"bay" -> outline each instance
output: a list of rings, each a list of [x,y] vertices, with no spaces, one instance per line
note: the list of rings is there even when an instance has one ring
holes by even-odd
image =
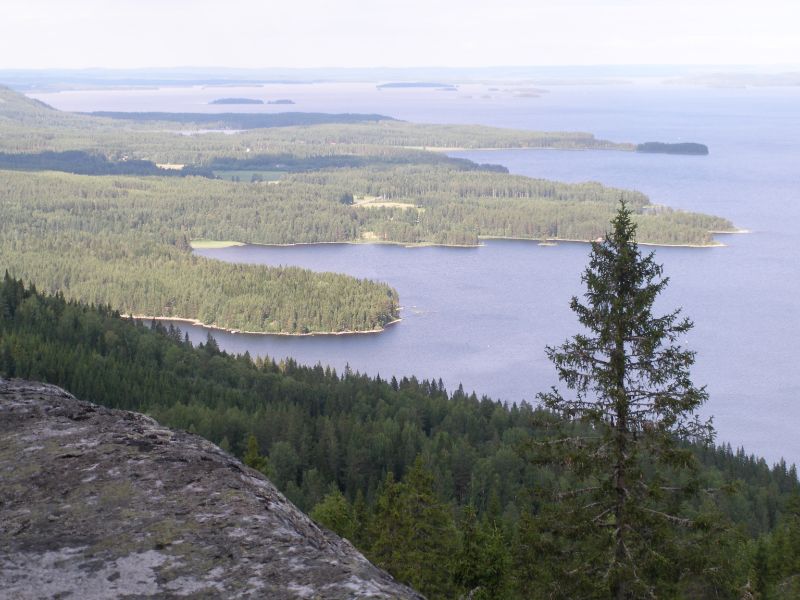
[[[538,97],[520,97],[507,86],[492,92],[489,84],[462,85],[457,93],[426,90],[376,90],[372,84],[318,84],[264,89],[263,94],[294,98],[293,110],[337,112],[377,112],[413,121],[472,123],[534,129],[589,131],[614,141],[694,141],[708,144],[712,152],[706,157],[654,155],[601,151],[502,150],[453,153],[480,162],[503,164],[515,173],[566,181],[591,181],[641,190],[659,204],[723,215],[752,233],[719,237],[728,247],[708,249],[656,248],[656,254],[672,281],[659,306],[663,311],[681,305],[697,325],[684,342],[698,353],[694,379],[709,386],[710,400],[704,411],[714,417],[720,440],[774,460],[782,456],[793,462],[800,459],[800,389],[796,369],[800,352],[800,169],[800,88],[712,89],[666,85],[650,80],[622,85],[552,86]],[[225,350],[332,365],[374,374],[442,378],[450,390],[462,382],[466,389],[507,401],[530,400],[557,381],[542,351],[577,331],[577,323],[567,307],[570,296],[581,291],[579,277],[588,257],[588,245],[573,243],[544,248],[531,242],[492,241],[477,249],[352,245],[237,248],[201,251],[203,255],[236,262],[295,265],[385,280],[400,292],[403,321],[381,334],[299,338],[214,334]],[[58,107],[76,110],[196,110],[220,90],[192,89],[89,91],[35,96]],[[206,332],[189,326],[193,339],[204,339]]]

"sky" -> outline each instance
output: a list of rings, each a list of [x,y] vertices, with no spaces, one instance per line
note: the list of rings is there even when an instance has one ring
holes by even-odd
[[[779,65],[800,63],[800,36],[796,32],[800,17],[800,0],[280,0],[1,0],[0,5],[0,68],[47,68],[219,66],[254,68],[285,67],[375,67],[434,66],[463,67],[549,65],[629,65],[634,64]]]

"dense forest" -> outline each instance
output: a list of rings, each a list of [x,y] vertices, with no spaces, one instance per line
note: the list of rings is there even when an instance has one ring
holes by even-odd
[[[175,329],[154,324],[152,328],[122,317],[105,306],[89,306],[41,294],[6,275],[0,287],[0,374],[47,381],[65,387],[80,397],[108,406],[146,412],[165,424],[199,433],[269,475],[288,497],[324,525],[349,538],[374,561],[432,598],[452,598],[472,590],[475,598],[538,598],[558,571],[550,553],[552,543],[539,522],[548,507],[539,491],[556,485],[565,474],[530,459],[525,441],[540,436],[544,413],[527,403],[507,405],[463,391],[446,392],[441,382],[363,376],[348,369],[341,373],[328,369],[222,353],[212,338],[195,348]],[[774,466],[729,446],[689,446],[700,463],[699,489],[715,489],[683,510],[699,515],[705,524],[701,553],[683,557],[706,567],[696,575],[688,571],[671,582],[680,598],[797,598],[800,557],[800,500],[796,469],[782,462]],[[672,567],[663,576],[675,576]]]

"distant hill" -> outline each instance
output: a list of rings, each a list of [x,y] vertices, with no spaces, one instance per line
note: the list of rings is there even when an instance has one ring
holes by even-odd
[[[0,125],[22,126],[32,128],[67,127],[77,130],[106,126],[119,127],[119,124],[106,120],[102,120],[81,114],[61,111],[45,103],[27,96],[4,86],[0,85]]]
[[[43,102],[33,99],[14,91],[9,88],[4,86],[0,86],[0,120],[11,120],[26,123],[35,124],[40,123],[45,120],[56,118],[60,111]]]

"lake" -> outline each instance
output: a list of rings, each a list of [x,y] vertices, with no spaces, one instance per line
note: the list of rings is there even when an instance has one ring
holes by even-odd
[[[190,88],[80,91],[33,95],[66,110],[144,110],[182,111],[221,110],[207,101],[222,96],[293,98],[297,111],[377,112],[413,121],[474,123],[534,129],[587,131],[614,141],[695,141],[709,145],[711,154],[706,157],[654,155],[603,151],[553,151],[531,150],[460,152],[454,155],[507,166],[514,173],[566,181],[592,181],[641,190],[659,204],[723,215],[750,234],[719,236],[728,247],[707,249],[657,248],[656,254],[672,281],[658,307],[665,311],[681,305],[697,325],[684,342],[698,352],[694,381],[708,386],[710,400],[703,412],[714,417],[719,439],[776,461],[780,457],[800,461],[800,384],[795,370],[800,354],[800,169],[800,88],[713,89],[667,85],[649,80],[620,85],[552,86],[539,97],[520,97],[507,86],[472,84],[450,93],[431,90],[376,90],[373,84],[278,85],[261,88]],[[465,389],[508,401],[530,399],[556,382],[553,369],[544,356],[544,346],[559,343],[577,331],[577,322],[567,307],[570,296],[581,292],[580,279],[590,248],[582,243],[543,247],[531,242],[493,241],[474,249],[369,245],[329,245],[280,248],[248,247],[199,251],[206,256],[237,262],[296,265],[388,281],[400,291],[403,321],[376,335],[287,338],[214,333],[225,350],[345,367],[372,374],[442,378],[449,390],[463,382]],[[206,332],[189,326],[192,339],[203,339]],[[258,110],[281,112],[287,107],[259,106]]]

